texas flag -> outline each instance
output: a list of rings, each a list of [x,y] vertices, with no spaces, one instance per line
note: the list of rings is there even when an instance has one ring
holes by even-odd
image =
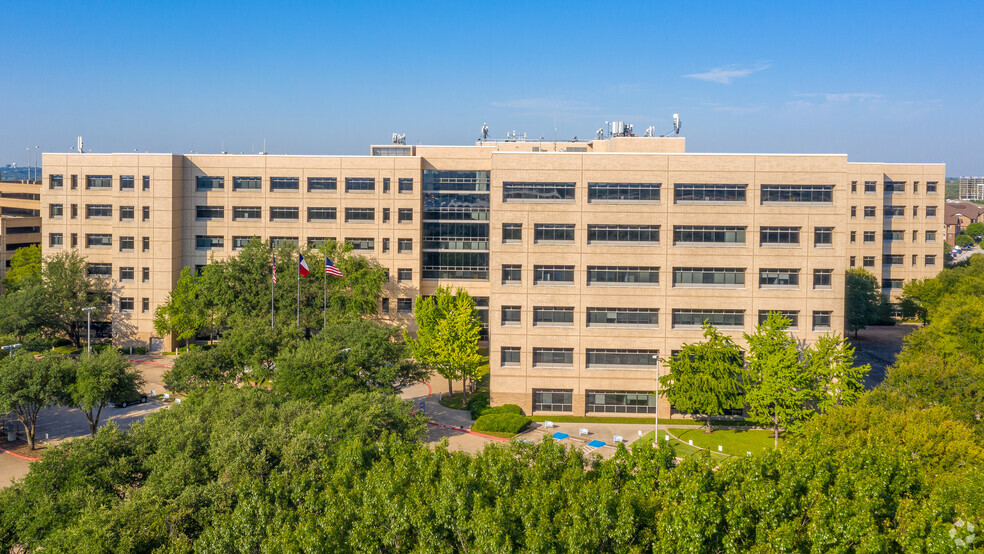
[[[299,252],[299,271],[301,276],[307,276],[310,272],[309,268],[306,262],[301,254]]]

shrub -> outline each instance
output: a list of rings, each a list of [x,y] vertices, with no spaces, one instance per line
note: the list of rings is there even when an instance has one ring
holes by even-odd
[[[510,413],[495,413],[480,416],[472,427],[472,430],[478,432],[501,432],[515,434],[525,429],[532,421],[529,417]]]
[[[468,399],[467,408],[471,414],[471,418],[474,420],[479,418],[489,406],[489,396],[487,391],[477,391]]]
[[[506,414],[523,415],[522,409],[518,405],[512,404],[505,404],[505,405],[494,407],[488,407],[479,415],[500,414],[504,413]]]

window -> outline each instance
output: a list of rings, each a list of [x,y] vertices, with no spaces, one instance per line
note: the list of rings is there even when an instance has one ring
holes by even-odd
[[[106,263],[89,263],[87,267],[87,274],[89,277],[106,278],[111,278],[112,274],[112,264]]]
[[[49,218],[62,218],[64,209],[63,208],[63,204],[59,203],[55,204],[49,204]]]
[[[856,256],[850,256],[850,261],[849,263],[851,268],[857,267],[856,266]]]
[[[883,240],[886,242],[893,242],[904,241],[904,237],[905,233],[901,230],[884,230],[883,235]]]
[[[196,249],[201,250],[219,249],[224,247],[224,237],[220,236],[198,235],[196,237]]]
[[[108,204],[86,204],[86,219],[107,219],[112,217],[112,205]]]
[[[298,237],[280,236],[271,236],[269,240],[271,248],[275,248],[284,245],[288,245],[295,249],[298,245]]]
[[[857,186],[858,182],[856,181],[852,181],[851,184],[851,193],[856,193],[857,191]]]
[[[519,325],[521,322],[521,306],[507,305],[501,306],[501,325]]]
[[[134,267],[120,267],[119,272],[119,281],[134,281]]]
[[[828,247],[832,246],[833,227],[814,227],[814,247]]]
[[[760,227],[760,244],[764,246],[799,245],[800,227]]]
[[[568,201],[573,202],[575,198],[575,183],[571,182],[503,182],[503,202],[514,201]]]
[[[308,192],[332,192],[337,191],[337,179],[334,177],[309,177],[307,181],[307,188]]]
[[[359,251],[374,251],[374,238],[352,238],[346,237],[345,240],[353,245],[353,249]]]
[[[573,390],[567,389],[560,390],[552,389],[533,389],[533,411],[554,412],[573,412]]]
[[[917,206],[912,206],[912,217],[914,218],[918,217],[918,213],[919,207]]]
[[[823,330],[829,330],[831,327],[831,311],[813,311],[813,319],[812,326],[814,331]]]
[[[86,178],[86,188],[90,190],[107,190],[112,188],[112,176],[96,175],[88,175]]]
[[[905,181],[886,181],[884,185],[886,194],[897,193],[905,193]]]
[[[134,308],[134,301],[133,297],[120,297],[119,304],[120,302],[120,311],[124,313],[132,313]]]
[[[607,285],[618,284],[659,285],[659,268],[646,266],[587,266],[587,285],[603,284]]]
[[[643,413],[656,414],[656,398],[652,393],[637,391],[608,391],[588,390],[585,395],[586,401],[586,412],[593,413]]]
[[[904,280],[895,278],[884,278],[882,288],[892,290],[890,289],[901,290],[903,287]]]
[[[503,223],[502,229],[503,237],[503,243],[517,243],[522,241],[522,223]]]
[[[866,194],[875,193],[876,189],[877,181],[865,181],[864,187],[864,191]]]
[[[863,231],[863,244],[875,244],[875,231]]]
[[[857,215],[857,206],[851,206],[850,211],[850,218],[855,219]]]
[[[545,366],[564,367],[573,367],[573,348],[539,348],[533,347],[533,367]]]
[[[919,192],[919,181],[914,181],[913,186],[913,192],[914,194]]]
[[[917,254],[912,254],[911,258],[912,262],[912,266],[915,267],[917,266],[917,262],[918,256]]]
[[[913,230],[912,233],[912,242],[918,242],[918,235],[919,231],[917,230]]]
[[[543,284],[573,284],[574,280],[574,266],[558,265],[546,265],[542,266],[534,266],[533,277],[534,281],[534,285]]]
[[[674,186],[674,199],[675,203],[698,202],[724,202],[745,203],[747,184],[699,184],[677,183]]]
[[[134,206],[119,206],[119,213],[120,221],[134,221]]]
[[[927,230],[925,233],[925,241],[928,242],[935,242],[936,240],[936,236],[937,232],[935,231],[931,231]]]
[[[937,215],[937,206],[926,206],[926,217],[929,218],[935,218]]]
[[[672,325],[674,328],[679,327],[700,327],[706,321],[715,326],[721,328],[725,327],[734,328],[740,328],[744,326],[744,310],[706,310],[674,309],[672,313]]]
[[[150,249],[150,237],[142,237],[142,251],[147,253]]]
[[[147,191],[150,189],[150,176],[143,176],[142,179],[142,190]]]
[[[142,298],[141,303],[141,312],[144,313],[148,313],[150,310],[150,303],[149,298]]]
[[[856,238],[857,232],[855,231],[850,231],[850,242],[851,244],[855,244],[856,242]]]
[[[864,256],[862,262],[863,267],[874,267],[875,265],[875,257],[873,256]]]
[[[345,222],[362,221],[374,221],[374,208],[345,208]]]
[[[55,248],[59,248],[63,246],[63,233],[49,233],[49,246]]]
[[[334,237],[308,237],[307,242],[308,247],[314,249],[321,249],[324,244],[335,240]]]
[[[926,184],[926,193],[935,193],[937,192],[937,188],[938,182],[932,181],[928,181]]]
[[[373,192],[375,189],[375,178],[360,178],[352,177],[345,179],[346,188],[346,192]]]
[[[413,192],[413,178],[399,178],[398,181],[398,192],[402,194],[409,193]]]
[[[391,181],[390,178],[383,178],[383,193],[389,193],[390,191],[390,185]]]
[[[831,288],[832,277],[833,269],[814,269],[813,278],[813,289],[827,289]]]
[[[196,176],[196,189],[199,191],[207,191],[224,189],[224,177]]]
[[[270,221],[284,221],[293,220],[295,221],[299,219],[299,208],[295,207],[270,207]]]
[[[332,221],[336,220],[337,214],[336,208],[332,207],[309,207],[307,211],[307,221]]]
[[[905,213],[905,206],[886,205],[884,208],[884,217],[888,218],[897,217],[904,217]]]
[[[883,258],[883,266],[891,266],[896,265],[900,266],[904,264],[904,255],[900,254],[886,254]]]
[[[73,174],[72,176],[71,174],[71,189],[75,191],[78,187],[78,175]]]
[[[71,207],[71,218],[75,220],[78,216],[78,205],[76,204],[72,204]]]
[[[260,237],[248,236],[232,236],[232,250],[239,250],[243,248],[253,239]]]
[[[876,216],[876,206],[864,206],[864,217],[867,218],[875,218]]]
[[[412,242],[413,242],[411,238],[398,238],[398,253],[407,253],[412,252]]]
[[[660,202],[660,183],[592,183],[588,182],[588,202],[635,202],[656,203]]]
[[[759,282],[760,288],[773,287],[779,287],[798,288],[799,282],[799,269],[787,268],[789,269],[761,269]]]
[[[673,286],[718,286],[743,287],[745,283],[745,268],[705,268],[679,267],[673,269]]]
[[[150,207],[148,206],[142,206],[142,221],[149,221],[150,217]]]
[[[224,218],[224,206],[196,206],[196,220],[209,220],[216,219],[220,220]]]
[[[746,228],[733,226],[674,226],[674,245],[705,245],[712,244],[736,246],[745,244]]]
[[[502,265],[502,284],[516,284],[521,283],[521,265]]]
[[[778,203],[823,203],[828,204],[833,202],[833,185],[803,185],[781,184],[762,184],[761,189],[761,204]]]
[[[390,239],[388,238],[383,238],[382,241],[381,251],[384,253],[389,252],[390,248]]]
[[[658,355],[658,350],[634,349],[592,349],[590,348],[586,350],[586,367],[618,367],[641,368],[656,368],[659,360],[654,357]]]
[[[605,243],[636,243],[657,244],[659,241],[659,225],[588,225],[588,243],[602,242]]]
[[[408,268],[398,268],[398,282],[403,282],[412,281],[412,269]]]
[[[534,242],[563,242],[572,243],[574,240],[574,224],[534,224]]]
[[[397,298],[397,309],[398,313],[412,313],[412,298]]]
[[[135,177],[131,175],[120,175],[120,190],[134,190],[135,186]]]
[[[382,208],[382,223],[388,223],[390,220],[390,208]]]
[[[75,249],[78,245],[78,237],[77,233],[71,233],[71,247]]]
[[[260,220],[262,217],[262,208],[259,206],[233,206],[233,221],[252,220]]]
[[[106,248],[112,246],[112,234],[86,234],[86,248]]]
[[[63,175],[50,174],[49,177],[49,189],[55,190],[63,188]]]
[[[134,236],[119,236],[119,250],[122,252],[131,252],[134,250],[135,240]]]
[[[398,208],[398,223],[407,223],[413,221],[413,208]]]
[[[520,365],[520,347],[507,347],[503,346],[501,349],[501,357],[500,366],[516,366]]]
[[[390,305],[389,298],[383,297],[385,298],[381,298],[381,312],[387,315],[390,311]]]
[[[925,266],[935,266],[936,264],[936,255],[925,255],[925,261],[924,259]]]
[[[573,325],[574,319],[574,307],[539,307],[535,306],[533,309],[533,325]]]
[[[658,309],[644,308],[593,308],[589,307],[587,310],[586,324],[588,327],[595,326],[639,326],[654,327],[658,326]]]
[[[299,191],[299,178],[295,177],[270,177],[270,191]]]
[[[245,176],[241,177],[233,177],[233,191],[242,190],[262,190],[262,181],[261,177],[255,176]]]

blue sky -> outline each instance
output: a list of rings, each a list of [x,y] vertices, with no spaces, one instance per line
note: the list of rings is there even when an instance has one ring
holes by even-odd
[[[672,113],[680,112],[689,152],[846,152],[852,161],[946,162],[948,176],[984,174],[984,2],[607,2],[289,3],[245,2],[8,2],[0,53],[5,76],[0,83],[0,163],[27,162],[25,147],[39,145],[43,151],[68,151],[80,133],[92,151],[259,152],[265,139],[269,153],[365,154],[370,143],[388,143],[392,132],[405,132],[410,143],[471,144],[486,121],[494,139],[513,131],[539,137],[557,138],[588,138],[607,120],[627,120],[640,132],[650,125],[669,132]]]

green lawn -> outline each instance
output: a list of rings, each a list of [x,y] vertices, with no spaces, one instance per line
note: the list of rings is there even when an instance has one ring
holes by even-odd
[[[771,431],[761,430],[750,430],[746,431],[725,429],[717,430],[710,434],[706,434],[703,429],[689,429],[685,430],[672,430],[673,434],[685,443],[692,439],[694,445],[711,450],[716,454],[719,444],[722,448],[724,453],[736,456],[744,456],[749,451],[754,453],[773,448],[773,440]],[[780,437],[780,444],[784,441]]]
[[[677,457],[684,458],[700,453],[700,449],[689,445],[686,441],[682,442],[676,440],[671,436],[669,442],[673,447]],[[653,432],[651,431],[636,441],[642,444],[653,442]],[[724,460],[730,457],[716,452],[716,446],[711,453],[712,458],[719,460]],[[665,430],[661,430],[659,435],[663,438],[666,434]],[[674,430],[676,435],[678,430]],[[691,432],[689,430],[685,432]]]
[[[530,418],[534,421],[541,422],[547,420],[560,423],[617,423],[638,424],[641,422],[647,422],[652,425],[653,417],[647,417],[593,416],[582,417],[557,415],[553,416],[547,415],[537,415]],[[661,418],[659,421],[660,425],[687,426],[704,426],[706,422],[687,419],[671,419]],[[714,422],[715,427],[739,426],[750,425],[746,422],[738,421],[727,420]]]

